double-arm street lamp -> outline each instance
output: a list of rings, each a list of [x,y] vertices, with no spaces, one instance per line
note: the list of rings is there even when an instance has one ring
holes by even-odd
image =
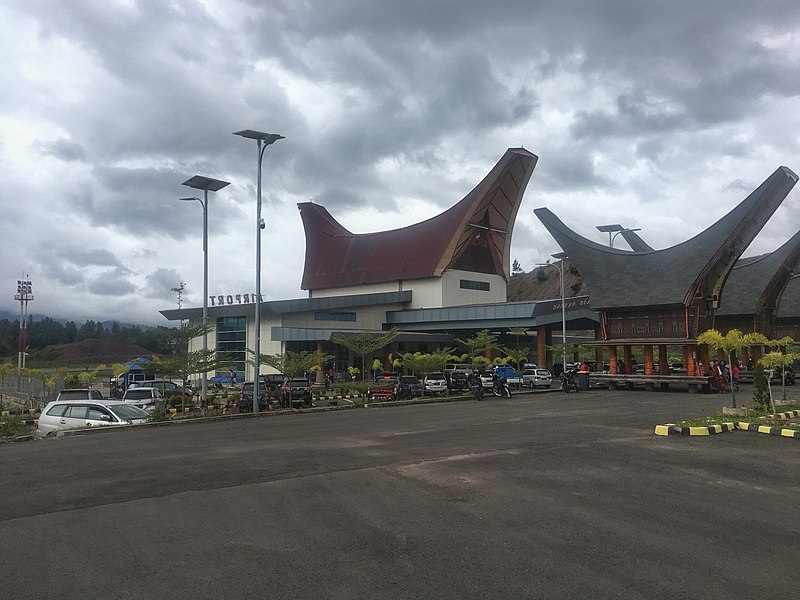
[[[563,351],[562,356],[562,369],[566,371],[566,330],[565,307],[564,273],[564,259],[567,255],[563,252],[550,255],[553,257],[560,260],[560,265],[556,263],[551,263],[558,269],[560,277],[560,292],[561,310],[562,332],[562,347]],[[549,266],[550,264],[549,260],[545,263],[537,263],[537,266]]]
[[[196,175],[181,184],[204,191],[204,198],[202,199],[196,197],[180,198],[181,201],[199,201],[203,209],[203,247],[204,259],[203,282],[203,324],[204,328],[203,339],[203,355],[204,367],[206,367],[208,346],[207,340],[208,314],[208,191],[215,192],[227,186],[229,182],[197,175]],[[202,385],[201,390],[202,406],[207,406],[207,368],[204,368],[202,375]]]
[[[233,133],[239,136],[257,141],[257,200],[256,223],[256,287],[254,335],[254,376],[253,399],[253,413],[258,413],[260,358],[260,331],[261,327],[260,318],[261,292],[261,230],[265,227],[265,223],[261,216],[262,202],[261,190],[262,172],[262,161],[266,147],[285,137],[278,134],[268,133],[247,129]]]
[[[633,232],[640,231],[640,228],[626,228],[618,224],[611,224],[605,225],[596,226],[596,229],[609,235],[609,247],[613,248],[613,243],[615,238],[620,234],[626,232]]]

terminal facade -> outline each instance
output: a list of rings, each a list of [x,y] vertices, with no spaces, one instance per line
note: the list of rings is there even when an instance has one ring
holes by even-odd
[[[455,343],[485,329],[504,335],[511,328],[525,328],[530,358],[541,365],[553,366],[551,346],[562,330],[561,298],[507,302],[511,237],[523,195],[537,163],[537,156],[522,148],[510,148],[478,185],[453,207],[430,219],[401,229],[357,235],[344,228],[323,206],[309,202],[298,204],[307,240],[302,286],[308,297],[260,302],[260,343],[263,354],[315,349],[334,355],[337,369],[361,363],[332,341],[336,334],[399,331],[392,345],[380,353],[385,361],[390,353],[426,352]],[[568,331],[588,332],[594,340],[597,369],[620,370],[631,366],[632,346],[643,346],[646,369],[653,371],[655,347],[661,369],[666,369],[667,346],[681,346],[688,369],[707,348],[697,348],[697,335],[727,317],[723,307],[734,307],[739,293],[725,294],[727,280],[736,289],[737,269],[747,269],[748,260],[736,262],[798,180],[792,171],[782,166],[725,217],[687,242],[665,250],[654,250],[642,242],[632,252],[606,247],[576,235],[545,207],[534,211],[583,277],[587,286],[577,294],[565,294],[564,315]],[[231,354],[238,380],[253,380],[248,350],[254,347],[256,297],[222,296],[207,310],[212,328],[208,347]],[[766,261],[774,275],[761,284],[749,318],[766,320],[777,333],[797,326],[798,318],[780,300],[784,290],[794,291],[792,274],[800,258],[800,233]],[[203,323],[200,307],[160,311],[168,320]],[[191,349],[200,349],[202,341],[197,339]]]

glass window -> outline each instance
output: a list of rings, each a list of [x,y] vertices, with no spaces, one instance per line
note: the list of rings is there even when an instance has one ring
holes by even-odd
[[[110,413],[105,409],[101,407],[97,406],[89,406],[88,413],[88,419],[95,420],[103,420],[104,415],[108,421],[114,421]]]
[[[226,377],[230,375],[231,370],[235,371],[238,378],[244,374],[247,357],[246,333],[247,317],[218,317],[216,321],[216,348],[218,352],[227,354],[231,359],[231,367],[223,371],[217,371],[217,375]]]
[[[88,406],[84,404],[80,405],[69,405],[67,410],[64,415],[64,417],[81,419],[85,419],[87,414]]]
[[[316,311],[314,315],[315,320],[347,322],[356,322],[356,312],[338,312]]]
[[[70,406],[67,404],[62,404],[58,405],[55,405],[48,410],[46,414],[50,416],[60,417],[63,416],[66,410]]]
[[[477,281],[467,280],[460,280],[460,287],[463,289],[467,289],[483,291],[490,291],[490,283],[488,282]]]

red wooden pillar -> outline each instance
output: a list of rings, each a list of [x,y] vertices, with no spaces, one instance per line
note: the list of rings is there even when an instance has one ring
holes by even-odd
[[[669,369],[667,347],[664,343],[658,346],[659,352],[659,374],[664,375],[669,375]]]
[[[688,344],[686,351],[686,356],[687,358],[685,362],[687,373],[687,375],[694,375],[696,368],[696,362],[695,358],[698,347],[692,344]]]
[[[643,349],[644,351],[644,374],[648,375],[652,375],[654,372],[653,349],[653,345],[645,345]]]
[[[632,367],[632,349],[630,345],[623,345],[623,356],[625,371],[626,374],[632,373],[635,371]]]
[[[537,366],[543,367],[544,366],[548,366],[547,359],[547,330],[546,326],[540,326],[536,328],[537,360]]]
[[[609,353],[609,372],[613,374],[618,374],[617,353],[617,347],[613,345],[608,347]]]

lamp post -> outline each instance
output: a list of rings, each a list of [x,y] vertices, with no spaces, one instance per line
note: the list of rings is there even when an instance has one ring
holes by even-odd
[[[561,311],[562,333],[562,347],[563,351],[562,356],[562,369],[566,371],[566,330],[565,307],[564,273],[563,271],[564,263],[563,262],[567,255],[563,252],[550,255],[553,257],[560,260],[561,264],[552,263],[558,269],[560,277],[560,291]],[[549,260],[545,263],[537,263],[537,266],[548,266],[551,264]]]
[[[201,399],[203,408],[207,405],[207,357],[208,345],[207,340],[208,334],[207,330],[208,324],[208,191],[217,191],[227,186],[229,182],[197,175],[196,175],[181,184],[197,189],[203,189],[205,198],[201,199],[196,197],[180,198],[181,201],[197,201],[201,204],[203,211],[203,247],[204,259],[203,282],[203,355],[204,369],[202,374],[201,393]],[[183,283],[180,288],[183,289]]]
[[[257,140],[257,200],[256,223],[256,284],[254,347],[255,356],[254,363],[253,413],[258,413],[260,358],[260,330],[261,326],[260,319],[261,291],[261,230],[266,226],[261,216],[262,200],[261,194],[262,168],[262,163],[264,152],[268,146],[279,140],[284,139],[282,135],[246,129],[233,134],[249,139]]]
[[[609,247],[613,248],[613,243],[615,238],[620,234],[624,232],[633,232],[640,231],[642,228],[626,228],[618,224],[611,224],[605,225],[596,226],[597,229],[602,232],[607,232],[609,236]]]

